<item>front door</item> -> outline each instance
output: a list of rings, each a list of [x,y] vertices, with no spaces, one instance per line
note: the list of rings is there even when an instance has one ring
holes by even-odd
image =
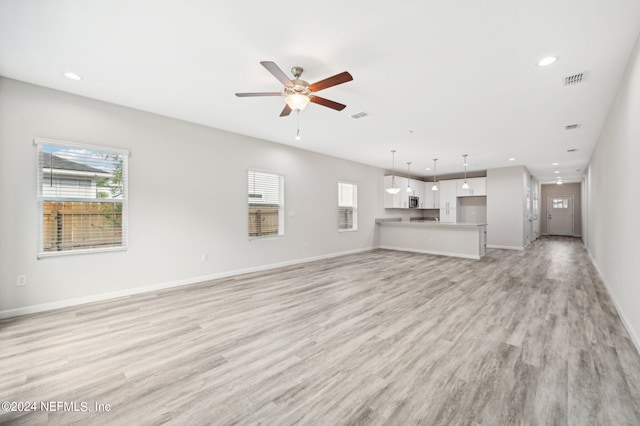
[[[549,235],[573,236],[573,196],[551,196],[547,198],[547,231]]]

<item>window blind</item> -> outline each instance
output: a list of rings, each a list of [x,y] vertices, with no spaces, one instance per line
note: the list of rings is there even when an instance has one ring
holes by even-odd
[[[277,174],[252,170],[248,170],[248,197],[249,213],[248,217],[249,229],[249,237],[254,237],[277,236],[284,235],[284,176]]]
[[[357,185],[349,183],[339,182],[338,185],[338,231],[351,230],[357,230]]]
[[[128,151],[114,148],[101,147],[37,138],[35,142],[37,149],[37,191],[39,214],[39,240],[38,257],[52,255],[122,249],[127,248],[127,233]]]

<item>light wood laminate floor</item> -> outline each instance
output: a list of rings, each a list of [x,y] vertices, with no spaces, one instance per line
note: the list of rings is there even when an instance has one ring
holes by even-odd
[[[542,238],[524,251],[490,250],[481,261],[381,250],[348,256],[0,321],[0,401],[53,401],[86,403],[91,412],[67,411],[21,413],[0,411],[0,422],[67,424],[287,424],[494,425],[640,425],[640,359],[580,240],[569,238]],[[110,411],[95,412],[95,403],[110,404]]]

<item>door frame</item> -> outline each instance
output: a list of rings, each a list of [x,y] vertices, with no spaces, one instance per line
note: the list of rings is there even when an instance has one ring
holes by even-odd
[[[571,221],[572,227],[571,232],[571,236],[575,236],[575,221],[574,212],[575,214],[574,195],[547,195],[546,216],[546,227],[547,235],[551,235],[549,231],[550,224],[549,221],[549,217],[550,211],[552,204],[551,200],[554,198],[571,198]]]

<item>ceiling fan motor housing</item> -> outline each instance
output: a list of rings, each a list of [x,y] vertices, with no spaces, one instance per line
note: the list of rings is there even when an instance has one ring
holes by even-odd
[[[303,80],[297,79],[292,81],[293,87],[285,87],[285,93],[290,94],[295,93],[307,96],[311,95],[311,90],[308,83]]]

